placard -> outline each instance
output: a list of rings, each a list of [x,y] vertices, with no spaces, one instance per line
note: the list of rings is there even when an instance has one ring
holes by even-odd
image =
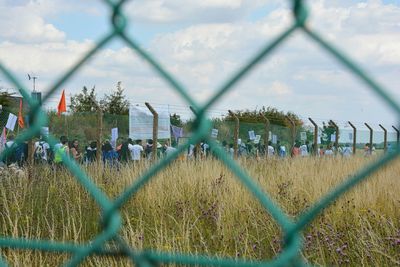
[[[307,133],[305,132],[300,132],[300,137],[301,141],[306,141],[307,139]]]
[[[277,135],[272,135],[272,142],[273,144],[277,144],[277,138],[278,140]]]
[[[112,128],[111,131],[111,138],[110,142],[113,148],[115,149],[117,145],[118,133],[118,128]]]
[[[248,131],[250,141],[251,140],[255,140],[256,138],[254,130],[250,130],[251,131]]]
[[[212,129],[211,133],[211,137],[215,139],[218,137],[218,129]]]
[[[44,136],[48,137],[49,135],[49,127],[42,127],[41,130],[41,135]]]
[[[336,142],[336,134],[332,134],[331,137],[331,142]]]
[[[254,141],[255,144],[258,144],[259,143],[261,139],[261,135],[256,135]]]
[[[111,139],[112,141],[116,141],[118,138],[118,128],[112,128],[111,131]]]
[[[14,129],[16,124],[17,118],[18,120],[17,116],[11,113],[9,113],[8,119],[7,121],[6,128],[12,131],[14,131]]]

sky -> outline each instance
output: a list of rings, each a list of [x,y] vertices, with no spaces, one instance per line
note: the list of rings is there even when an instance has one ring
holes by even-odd
[[[127,33],[145,50],[153,55],[159,63],[182,84],[196,101],[203,103],[252,57],[263,47],[270,42],[293,22],[289,1],[235,0],[135,0],[127,3],[123,8],[128,20]],[[286,112],[291,111],[305,119],[311,117],[318,122],[333,120],[343,125],[348,121],[361,125],[366,122],[377,128],[380,122],[388,128],[394,124],[398,125],[399,118],[363,83],[318,46],[299,31],[292,36],[270,56],[266,57],[257,67],[211,108],[210,116],[220,116],[230,109],[258,109],[264,106],[270,106]],[[27,73],[37,76],[37,89],[45,94],[56,80],[111,30],[110,23],[111,13],[106,4],[99,0],[0,0],[0,62],[13,72],[27,88],[32,89],[32,84],[27,77]],[[400,0],[316,0],[307,2],[310,15],[307,25],[350,57],[387,90],[392,98],[400,103]],[[187,104],[154,71],[145,61],[119,40],[114,40],[98,53],[50,98],[45,108],[56,108],[63,88],[67,92],[67,97],[80,92],[83,86],[91,87],[95,86],[98,98],[111,93],[120,81],[131,104],[149,102],[158,107],[167,107],[187,117],[191,114]],[[14,90],[14,86],[0,73],[0,88]]]

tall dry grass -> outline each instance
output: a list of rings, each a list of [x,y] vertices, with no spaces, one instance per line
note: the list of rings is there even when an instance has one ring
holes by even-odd
[[[152,249],[255,259],[271,259],[282,251],[282,236],[279,226],[226,167],[216,160],[211,159],[199,162],[175,162],[155,177],[122,207],[123,227],[120,234],[134,249]],[[397,160],[339,199],[305,229],[302,254],[309,263],[320,265],[381,266],[391,266],[400,264],[400,181],[399,177],[400,165]],[[37,167],[30,180],[2,174],[1,178],[0,191],[0,232],[2,236],[24,237],[34,239],[46,239],[82,243],[91,239],[101,230],[98,225],[100,212],[95,203],[70,174],[64,171],[55,172],[45,167]],[[348,159],[325,159],[301,158],[290,160],[273,160],[267,161],[243,160],[239,163],[248,171],[261,188],[271,196],[293,220],[302,212],[350,175],[373,159],[356,158]],[[119,170],[92,166],[85,168],[96,184],[105,191],[111,199],[118,195],[149,167],[146,163],[139,166],[126,166]],[[70,255],[7,249],[3,247],[0,254],[14,266],[55,266],[68,259]],[[131,264],[125,259],[98,257],[90,257],[83,264],[87,266],[121,266]]]

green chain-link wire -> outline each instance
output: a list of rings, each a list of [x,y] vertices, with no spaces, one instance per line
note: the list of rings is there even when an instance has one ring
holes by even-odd
[[[63,155],[63,161],[66,167],[95,200],[102,212],[102,217],[100,221],[102,229],[101,233],[88,243],[82,245],[65,242],[4,237],[0,237],[0,247],[19,249],[37,250],[58,253],[70,253],[73,257],[64,265],[71,266],[79,265],[84,259],[92,254],[122,256],[129,257],[134,264],[145,267],[161,264],[171,264],[217,266],[301,266],[306,265],[300,257],[302,246],[302,230],[336,199],[385,165],[394,160],[400,153],[399,146],[392,152],[386,154],[377,161],[364,168],[329,193],[301,215],[296,221],[291,220],[282,210],[251,178],[236,162],[229,158],[216,142],[209,137],[210,123],[205,116],[206,111],[229,91],[260,62],[268,56],[290,36],[296,31],[300,30],[329,54],[330,54],[362,81],[366,84],[368,88],[392,108],[394,113],[400,118],[400,106],[387,94],[385,90],[364,72],[361,67],[353,63],[348,56],[327,42],[317,33],[309,29],[306,24],[308,15],[308,11],[303,0],[292,0],[294,23],[263,48],[226,81],[209,100],[205,105],[201,106],[189,95],[187,90],[171,75],[148,53],[142,49],[134,39],[126,34],[127,19],[122,10],[125,0],[118,1],[102,0],[110,7],[112,31],[99,40],[96,46],[55,82],[43,99],[44,102],[50,97],[92,57],[103,47],[113,40],[119,38],[151,65],[155,72],[167,82],[196,112],[196,119],[194,125],[194,134],[186,143],[178,148],[174,153],[155,164],[114,200],[110,200],[103,191],[99,189],[87,175],[74,161]],[[208,141],[217,158],[226,165],[258,200],[269,214],[273,217],[282,228],[284,235],[284,249],[275,259],[262,261],[249,261],[242,259],[219,258],[206,255],[190,255],[149,250],[141,251],[135,251],[127,245],[118,233],[122,225],[119,209],[141,189],[148,181],[185,151],[191,143],[196,143],[204,139]],[[28,91],[1,62],[0,70],[11,83],[18,88],[24,99],[32,109],[29,116],[33,118],[28,130],[18,135],[13,146],[5,150],[0,156],[0,161],[15,150],[17,144],[30,139],[39,134],[41,127],[46,125],[48,119],[46,114],[34,100],[29,96]],[[53,149],[57,141],[50,135],[46,140]],[[114,249],[105,249],[105,245],[110,241],[118,246]],[[6,261],[0,257],[0,266],[7,266]]]

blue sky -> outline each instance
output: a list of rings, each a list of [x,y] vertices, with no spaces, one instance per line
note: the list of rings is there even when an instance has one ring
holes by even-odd
[[[216,89],[262,47],[288,26],[292,20],[289,1],[197,0],[189,1],[175,0],[138,0],[129,2],[125,9],[129,22],[128,32],[190,91],[196,100],[202,102],[215,93]],[[254,108],[264,106],[273,106],[285,111],[292,111],[306,118],[310,116],[323,120],[332,119],[343,122],[350,120],[364,122],[393,124],[398,120],[368,89],[333,59],[301,34],[296,33],[242,81],[220,102],[213,109],[213,114],[220,114],[229,109]],[[38,87],[45,93],[56,78],[72,65],[102,36],[109,31],[109,10],[101,1],[28,0],[0,0],[0,11],[3,15],[0,19],[0,60],[30,87],[25,78],[27,72],[38,75]],[[398,77],[400,73],[400,0],[347,1],[341,0],[308,1],[310,12],[309,25],[365,68],[379,83],[384,85],[395,99],[400,99]],[[95,85],[99,98],[112,90],[117,82],[121,81],[131,102],[141,102],[145,101],[179,107],[179,111],[190,114],[187,106],[148,66],[120,41],[114,41],[104,49],[50,99],[49,107],[54,108],[62,88],[67,90],[67,96],[79,92],[83,85],[90,87]],[[0,75],[0,86],[6,88],[13,87]]]

